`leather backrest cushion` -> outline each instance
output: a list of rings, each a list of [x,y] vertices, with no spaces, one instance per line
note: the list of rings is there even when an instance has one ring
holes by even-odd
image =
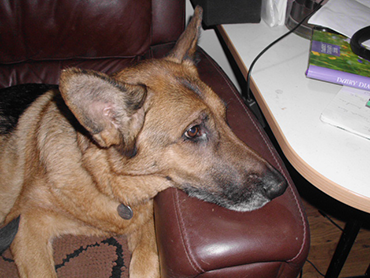
[[[49,1],[39,0],[1,0],[0,5],[0,63],[12,63],[30,60],[60,60],[73,58],[124,57],[139,55],[147,51],[151,43],[152,13],[152,1],[144,0],[112,0],[108,1],[92,0],[53,0]]]
[[[163,43],[172,42],[176,41],[181,34],[185,28],[185,0],[152,0],[152,4],[153,28],[153,34],[152,45],[163,44]]]

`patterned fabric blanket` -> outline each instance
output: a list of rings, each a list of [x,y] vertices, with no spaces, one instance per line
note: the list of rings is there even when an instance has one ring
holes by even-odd
[[[55,266],[59,278],[89,278],[93,277],[100,278],[128,278],[128,268],[130,261],[131,254],[128,250],[127,241],[125,237],[113,237],[107,238],[78,236],[64,236],[53,241]],[[10,251],[6,250],[0,258],[0,278],[17,278],[18,276],[16,267]]]

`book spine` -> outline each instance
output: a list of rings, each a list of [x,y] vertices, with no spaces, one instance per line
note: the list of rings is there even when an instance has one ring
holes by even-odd
[[[336,70],[321,67],[312,65],[309,66],[306,72],[307,77],[320,80],[352,87],[368,90],[370,90],[370,78],[368,77],[361,76],[354,74]]]

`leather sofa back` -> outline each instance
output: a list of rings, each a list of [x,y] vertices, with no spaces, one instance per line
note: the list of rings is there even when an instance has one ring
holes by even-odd
[[[134,60],[148,52],[152,45],[163,44],[176,41],[183,30],[185,23],[184,13],[185,6],[183,0],[124,0],[108,1],[86,0],[55,0],[51,1],[37,0],[2,0],[0,4],[0,88],[21,83],[56,83],[61,68],[71,66],[94,68],[93,61],[98,59],[104,65],[108,59]],[[125,62],[120,63],[116,63],[103,66],[94,69],[109,72],[110,65],[114,71],[126,66]],[[51,73],[44,72],[46,67]],[[57,74],[51,78],[50,74]],[[28,70],[35,74],[27,73]]]

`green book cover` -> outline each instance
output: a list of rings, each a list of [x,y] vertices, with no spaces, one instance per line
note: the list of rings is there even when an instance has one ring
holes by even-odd
[[[342,35],[325,31],[318,30],[314,30],[311,42],[311,48],[309,58],[309,65],[306,73],[307,77],[359,88],[363,89],[370,90],[370,61],[362,58],[353,53],[350,46],[350,39]]]

